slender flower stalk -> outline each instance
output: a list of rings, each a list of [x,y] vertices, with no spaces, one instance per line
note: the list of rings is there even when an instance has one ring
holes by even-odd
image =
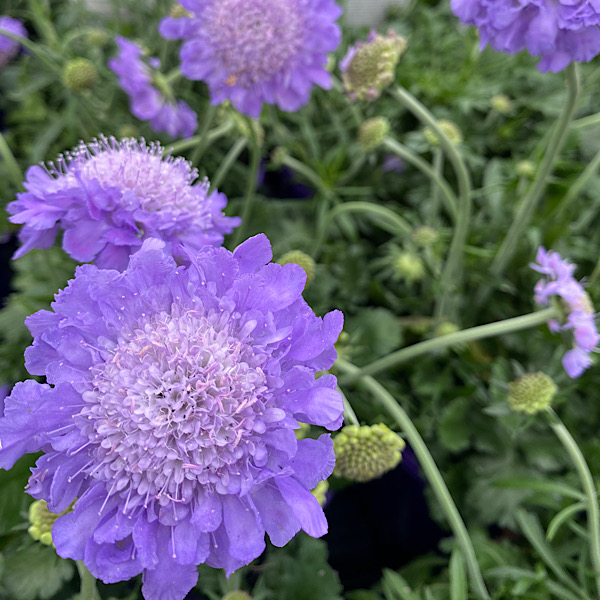
[[[455,299],[460,287],[460,282],[462,278],[462,260],[467,237],[471,212],[471,181],[469,172],[460,153],[433,116],[416,98],[403,88],[397,87],[392,94],[399,101],[425,125],[431,128],[446,154],[456,173],[458,188],[458,206],[456,223],[452,240],[445,265],[442,273],[441,284],[442,291],[436,307],[435,315],[437,321],[450,317],[453,309],[451,299]]]
[[[360,426],[360,423],[352,406],[339,386],[335,388],[339,392],[343,399],[344,405],[344,419],[345,423],[351,425]]]
[[[341,379],[341,383],[349,383],[365,376],[371,376],[383,371],[393,368],[403,363],[428,353],[467,342],[506,334],[538,326],[557,317],[559,313],[555,307],[550,307],[533,313],[467,329],[418,343],[398,350],[359,369],[355,374]]]
[[[231,168],[247,145],[248,141],[246,138],[242,137],[237,139],[223,159],[213,179],[212,186],[216,187],[220,186]]]
[[[569,127],[575,110],[580,88],[580,81],[577,65],[573,62],[567,69],[568,94],[567,101],[565,105],[549,141],[543,159],[536,177],[527,194],[523,199],[515,217],[490,267],[491,274],[497,278],[501,276],[518,247],[520,239],[528,226],[546,187],[556,161],[568,137]]]
[[[473,590],[478,597],[486,600],[490,597],[484,582],[471,540],[464,523],[440,472],[433,458],[421,436],[408,415],[385,388],[370,376],[362,376],[361,383],[367,388],[389,413],[400,427],[403,435],[408,442],[418,458],[420,465],[444,513],[460,547],[466,562]],[[339,357],[335,363],[339,369],[351,375],[353,380],[361,377],[361,369]]]
[[[198,164],[205,150],[208,146],[209,140],[206,135],[214,119],[216,112],[216,107],[210,104],[206,109],[202,122],[201,128],[198,137],[198,144],[195,148],[191,158],[191,162],[194,166]]]
[[[165,152],[175,155],[197,146],[202,138],[201,134],[188,138],[179,140],[165,147]],[[207,132],[205,136],[206,143],[211,143],[228,133],[234,126],[233,121],[229,120]]]
[[[570,457],[578,473],[586,498],[587,519],[590,550],[598,596],[600,597],[600,510],[597,491],[593,478],[581,450],[569,431],[552,408],[546,408],[550,425]]]
[[[101,599],[96,586],[96,580],[81,560],[76,560],[76,564],[80,578],[80,592],[79,596],[81,600],[101,600]]]

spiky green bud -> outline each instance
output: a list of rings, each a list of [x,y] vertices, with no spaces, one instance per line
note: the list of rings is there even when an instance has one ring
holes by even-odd
[[[418,255],[408,251],[404,251],[398,253],[393,260],[393,265],[394,273],[398,278],[410,283],[421,280],[425,275],[425,267],[423,261]]]
[[[315,488],[312,491],[313,496],[314,496],[322,507],[325,504],[327,491],[329,490],[329,484],[327,480],[324,480],[319,482]]]
[[[89,90],[98,82],[98,74],[96,69],[92,62],[84,58],[77,58],[67,62],[63,70],[63,82],[66,87],[72,91],[79,93]]]
[[[407,40],[390,29],[386,35],[372,34],[367,41],[363,43],[359,42],[350,50],[340,65],[344,87],[350,97],[356,99],[373,101],[378,98],[383,90],[395,80],[395,70],[399,60],[407,47]]]
[[[225,596],[223,596],[222,600],[252,600],[252,596],[246,592],[242,590],[236,590],[228,592]]]
[[[512,112],[513,106],[511,99],[507,95],[503,94],[496,94],[491,98],[490,103],[494,110],[501,114],[506,115]]]
[[[461,131],[455,123],[446,119],[441,119],[436,122],[438,126],[450,141],[453,145],[457,146],[461,144],[463,140],[463,137]],[[424,135],[427,141],[430,145],[435,147],[440,145],[438,137],[431,127],[427,126],[424,130]]]
[[[523,160],[518,162],[515,166],[515,171],[519,176],[523,177],[530,178],[530,179],[534,177],[536,173],[536,166],[532,161],[528,160]]]
[[[420,226],[413,230],[411,237],[413,241],[417,246],[422,247],[429,247],[436,243],[439,239],[439,232],[432,227],[423,225],[425,226]]]
[[[401,460],[402,456],[401,452],[405,445],[404,441],[384,424],[377,424],[370,426],[360,426],[352,425],[344,427],[334,439],[334,447],[336,459],[335,475],[361,482],[372,480],[395,468]]]
[[[365,152],[369,152],[381,145],[385,137],[389,132],[390,128],[390,124],[387,118],[383,117],[377,117],[366,120],[360,127],[358,133],[358,140],[360,145]]]
[[[39,541],[43,544],[49,546],[53,544],[51,531],[55,521],[61,516],[72,510],[72,505],[60,514],[53,513],[49,511],[45,500],[36,500],[29,506],[29,520],[31,524],[27,531],[35,541]]]
[[[558,389],[556,385],[549,376],[541,372],[536,372],[523,375],[514,381],[509,383],[509,392],[508,399],[510,406],[514,411],[521,412],[528,414],[534,414],[549,407]]]
[[[305,253],[299,250],[292,250],[283,255],[277,262],[282,265],[290,263],[298,264],[305,272],[307,276],[306,285],[307,287],[314,278],[316,266],[314,259]]]

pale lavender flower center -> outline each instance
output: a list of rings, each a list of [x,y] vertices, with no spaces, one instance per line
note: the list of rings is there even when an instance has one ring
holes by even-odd
[[[268,356],[254,351],[244,339],[256,324],[252,320],[239,331],[232,330],[232,316],[226,310],[206,313],[174,306],[170,313],[162,312],[149,317],[141,315],[136,326],[119,339],[109,359],[92,367],[92,390],[83,393],[86,405],[75,420],[82,432],[94,446],[94,477],[112,483],[115,493],[128,488],[133,505],[153,497],[163,506],[171,502],[190,503],[198,485],[213,487],[224,494],[232,477],[243,477],[249,459],[256,464],[264,463],[267,452],[259,436],[268,428],[264,421],[277,421],[282,411],[264,406],[270,397],[262,368]]]
[[[271,79],[286,63],[290,57],[296,55],[301,48],[303,40],[303,18],[295,0],[219,0],[212,3],[205,13],[206,25],[211,41],[217,49],[221,63],[228,73],[227,83],[232,86],[237,84],[248,85]]]

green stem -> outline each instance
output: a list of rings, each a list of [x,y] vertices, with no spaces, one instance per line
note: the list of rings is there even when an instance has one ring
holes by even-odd
[[[435,317],[438,322],[449,315],[451,301],[455,301],[458,295],[462,274],[462,262],[468,231],[471,214],[471,182],[469,172],[464,161],[457,148],[439,126],[437,121],[431,113],[415,98],[405,89],[399,87],[394,90],[393,95],[424,124],[433,130],[455,171],[459,190],[458,199],[459,199],[455,229],[445,265],[442,274],[440,283],[442,291],[436,306]]]
[[[166,147],[166,152],[176,155],[195,146],[200,143],[201,136],[197,135],[186,139],[179,140],[167,146]],[[232,121],[230,120],[217,127],[209,131],[206,135],[206,143],[213,142],[227,133],[232,129],[234,125]]]
[[[312,251],[313,258],[318,259],[322,247],[325,240],[327,230],[332,222],[340,215],[347,212],[362,212],[377,217],[377,223],[384,229],[395,235],[410,235],[412,231],[411,227],[403,218],[393,211],[383,206],[371,202],[355,201],[350,201],[338,205],[328,212],[327,216],[323,221],[320,227],[316,242]]]
[[[320,176],[312,169],[300,161],[286,154],[284,154],[281,160],[282,165],[286,166],[295,172],[301,175],[309,182],[322,194],[327,197],[331,196],[331,191],[324,183]]]
[[[470,341],[477,340],[510,333],[538,326],[558,316],[557,308],[550,307],[532,313],[488,324],[474,327],[421,342],[398,350],[359,369],[355,377],[341,379],[342,383],[347,383],[367,375],[372,375],[397,366],[405,362],[427,353]]]
[[[191,156],[191,162],[194,166],[198,164],[208,144],[207,133],[216,113],[216,107],[209,104],[204,116],[200,132],[197,137],[199,141]]]
[[[592,115],[575,120],[571,122],[571,129],[579,130],[580,129],[587,129],[596,125],[600,125],[600,112],[599,112]]]
[[[560,222],[564,219],[566,211],[571,204],[579,195],[582,190],[594,176],[600,167],[600,151],[599,151],[581,173],[574,183],[570,185],[569,189],[559,204],[555,212],[555,215],[551,215],[550,218],[554,219],[558,222]]]
[[[439,193],[440,191],[439,186],[433,185],[433,180],[430,194],[431,198],[431,218],[434,223],[437,223],[439,219],[439,209],[440,197]],[[439,148],[435,148],[433,152],[433,160],[432,165],[434,171],[438,178],[443,178],[444,160],[443,151]],[[454,216],[456,219],[456,214]]]
[[[234,237],[233,246],[236,247],[244,238],[243,236],[248,224],[255,198],[255,192],[258,170],[261,156],[259,142],[257,138],[256,131],[251,122],[248,122],[248,128],[250,135],[250,164],[246,186],[246,190],[242,215],[242,222],[235,232]]]
[[[80,600],[101,600],[101,599],[96,587],[96,581],[83,562],[84,561],[76,561],[76,563],[81,582],[80,591]]]
[[[586,497],[587,513],[588,517],[587,521],[594,574],[598,596],[600,599],[600,510],[596,488],[590,470],[580,449],[573,437],[553,409],[549,408],[547,410],[552,428],[568,453],[579,475],[582,487]]]
[[[567,139],[570,125],[575,109],[580,87],[579,75],[576,63],[571,63],[567,69],[568,85],[568,98],[546,148],[543,159],[536,177],[521,203],[516,215],[491,265],[490,270],[495,277],[501,276],[517,248],[542,196],[556,161]]]
[[[348,424],[357,425],[355,426],[360,426],[360,423],[350,403],[345,395],[341,389],[337,386],[337,390],[342,397],[344,405],[344,421]]]
[[[441,474],[433,458],[421,436],[408,415],[385,388],[369,375],[361,378],[361,383],[377,398],[401,428],[403,433],[415,454],[424,473],[448,521],[466,561],[472,587],[478,597],[487,600],[489,597],[474,550],[471,540],[465,526]],[[354,378],[358,377],[361,370],[345,360],[338,358],[335,365],[341,370],[352,374]]]
[[[442,193],[446,208],[455,222],[458,214],[457,206],[458,201],[448,182],[433,168],[425,161],[409,149],[390,137],[386,137],[383,142],[383,146],[393,152],[425,174],[431,181]]]
[[[23,181],[23,175],[19,166],[9,146],[1,132],[0,133],[0,155],[7,165],[9,174],[17,188],[21,188]]]
[[[40,46],[26,38],[16,35],[8,30],[2,29],[2,36],[7,37],[18,43],[25,48],[32,54],[42,62],[46,64],[51,70],[60,75],[62,71],[58,61],[61,60],[59,56],[52,52],[50,48]]]
[[[219,187],[232,165],[237,159],[247,144],[247,138],[239,138],[230,149],[221,163],[217,172],[211,181],[211,189],[215,189]]]

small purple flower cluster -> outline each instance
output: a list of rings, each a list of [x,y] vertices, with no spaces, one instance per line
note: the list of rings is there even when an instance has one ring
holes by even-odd
[[[536,271],[543,274],[544,278],[538,281],[534,289],[536,303],[542,306],[550,305],[550,298],[555,295],[561,299],[568,314],[565,323],[561,325],[558,321],[554,320],[549,321],[548,325],[551,331],[573,330],[574,347],[565,354],[562,361],[565,370],[570,377],[574,378],[580,376],[592,363],[590,353],[594,351],[600,341],[600,337],[595,324],[595,318],[590,300],[582,285],[572,276],[576,266],[562,259],[558,253],[553,251],[547,251],[540,246],[536,258],[536,262],[529,265]]]
[[[182,100],[175,101],[167,98],[153,85],[151,68],[156,69],[160,68],[160,62],[154,58],[149,59],[147,64],[142,60],[143,52],[139,45],[122,37],[115,38],[119,51],[118,56],[109,61],[109,66],[119,79],[120,87],[130,96],[130,109],[133,115],[141,120],[148,120],[152,128],[158,132],[165,131],[173,137],[191,137],[197,129],[198,122],[196,113]]]
[[[335,22],[343,10],[332,0],[240,0],[181,0],[180,4],[189,12],[189,16],[164,18],[159,27],[160,34],[167,39],[185,39],[180,53],[182,74],[189,79],[205,81],[210,89],[212,103],[217,105],[229,99],[237,110],[254,118],[259,118],[263,103],[276,104],[284,111],[295,111],[308,102],[312,86],[316,84],[326,89],[331,88],[331,76],[325,68],[328,54],[336,49],[341,39],[341,31]]]
[[[6,65],[19,51],[19,43],[8,37],[2,35],[1,31],[4,30],[14,35],[25,38],[27,37],[27,33],[21,21],[7,16],[0,16],[0,68]]]
[[[596,0],[451,0],[451,9],[464,23],[476,26],[479,30],[482,48],[489,43],[491,47],[498,51],[513,54],[526,49],[531,55],[543,57],[537,67],[542,71],[560,71],[573,61],[587,62],[600,53],[600,3]]]
[[[121,270],[126,267],[130,255],[141,246],[144,239],[159,238],[172,243],[184,243],[195,249],[207,245],[222,245],[224,233],[230,233],[241,221],[236,217],[227,217],[221,212],[227,202],[226,197],[215,190],[210,193],[208,180],[194,183],[199,173],[184,158],[165,157],[163,148],[157,143],[146,144],[144,140],[125,139],[121,141],[102,137],[87,145],[82,143],[71,152],[60,156],[56,164],[50,164],[48,168],[34,166],[27,171],[26,192],[17,194],[17,200],[7,206],[11,222],[25,224],[20,233],[21,247],[15,254],[15,259],[34,248],[47,248],[52,245],[60,229],[64,230],[63,249],[78,262],[95,261],[96,266]]]

